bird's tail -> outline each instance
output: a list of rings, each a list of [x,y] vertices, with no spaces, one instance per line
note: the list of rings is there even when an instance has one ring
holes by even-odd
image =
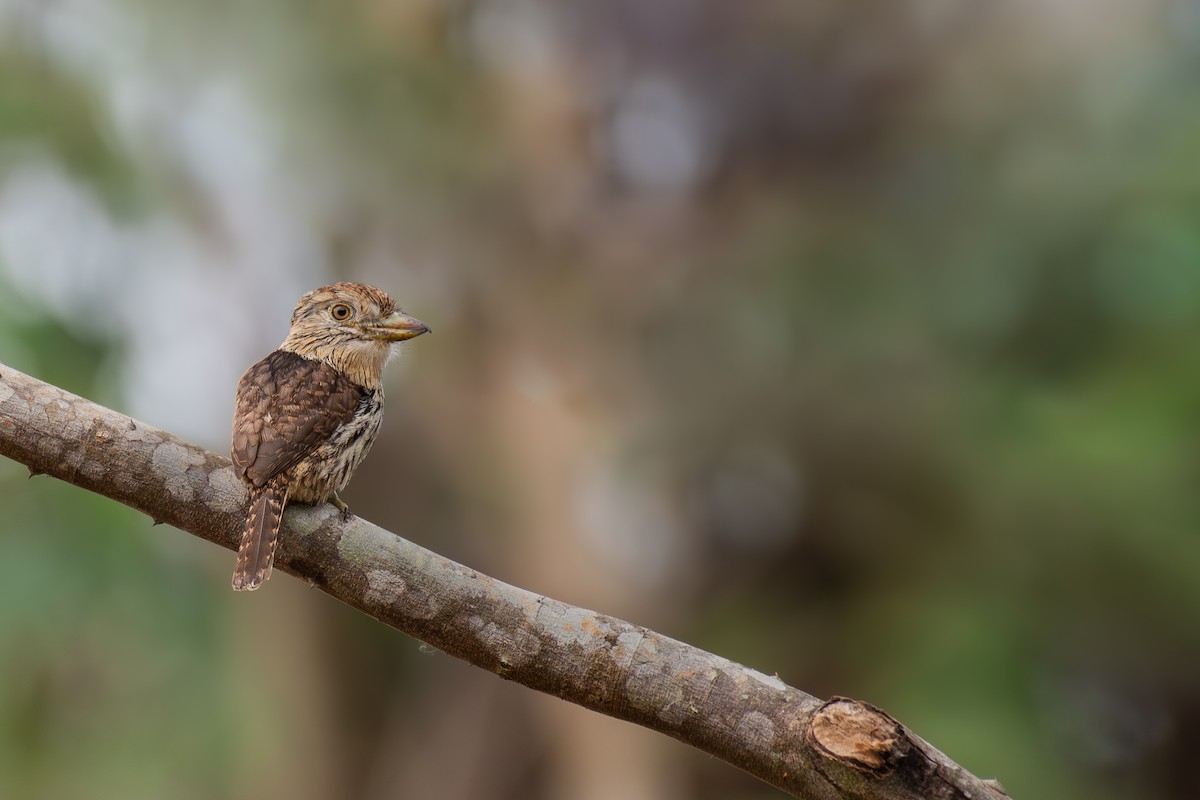
[[[250,506],[238,552],[236,565],[232,580],[232,588],[236,591],[249,591],[257,589],[270,577],[284,508],[287,498],[287,482],[277,478],[262,488],[252,490]]]

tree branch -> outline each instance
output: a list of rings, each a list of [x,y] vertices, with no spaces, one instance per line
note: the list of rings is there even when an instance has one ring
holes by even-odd
[[[641,627],[502,583],[442,557],[361,519],[346,522],[332,506],[288,508],[277,566],[388,625],[497,675],[605,714],[656,730],[714,755],[799,798],[807,800],[1002,800],[1008,796],[998,784],[974,777],[879,709],[843,697],[824,702],[767,675]],[[152,517],[232,550],[237,546],[247,496],[228,459],[0,364],[0,454],[27,465],[32,473],[44,473],[126,504]]]

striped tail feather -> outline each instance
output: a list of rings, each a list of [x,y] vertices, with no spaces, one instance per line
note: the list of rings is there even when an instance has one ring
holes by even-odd
[[[242,536],[232,580],[232,588],[236,591],[251,591],[257,589],[270,577],[284,509],[287,498],[287,481],[276,478],[260,489],[252,490],[250,506]]]

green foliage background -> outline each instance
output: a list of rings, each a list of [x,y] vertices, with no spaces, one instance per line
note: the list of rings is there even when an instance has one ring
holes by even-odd
[[[433,327],[390,376],[386,432],[347,497],[359,514],[503,579],[628,618],[772,673],[812,693],[857,696],[887,709],[972,771],[1000,778],[1015,798],[1191,798],[1200,693],[1200,166],[1199,11],[1191,1],[1020,6],[670,2],[205,3],[83,0],[35,6],[0,2],[0,362],[221,448],[236,374],[280,339],[294,297],[325,279],[362,279],[384,286]],[[117,505],[2,462],[0,482],[0,798],[182,797],[767,798],[775,792],[684,747],[504,684],[425,650],[279,576],[252,598],[227,591],[232,557]],[[41,205],[28,174],[50,176],[84,206]]]

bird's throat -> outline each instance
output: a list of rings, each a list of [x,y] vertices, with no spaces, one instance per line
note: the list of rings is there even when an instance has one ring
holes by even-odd
[[[381,390],[383,369],[391,354],[392,346],[385,341],[359,339],[351,342],[328,343],[321,340],[293,341],[294,337],[290,335],[280,347],[308,359],[320,361],[329,364],[356,384],[366,389]]]

